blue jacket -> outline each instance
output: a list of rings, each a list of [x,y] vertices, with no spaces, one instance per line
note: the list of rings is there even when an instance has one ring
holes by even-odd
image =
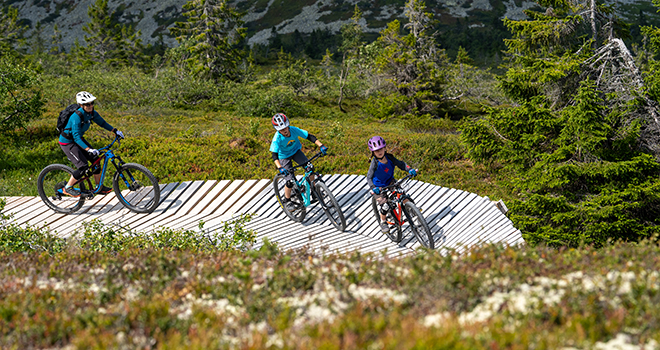
[[[65,128],[63,134],[71,135],[73,139],[69,139],[60,134],[59,142],[63,144],[68,144],[74,142],[84,149],[90,146],[83,141],[83,135],[89,128],[92,121],[103,128],[111,132],[114,128],[109,124],[94,110],[93,113],[86,113],[82,107],[78,111],[78,113],[74,113],[70,116],[69,120]],[[79,112],[82,116],[78,115]]]

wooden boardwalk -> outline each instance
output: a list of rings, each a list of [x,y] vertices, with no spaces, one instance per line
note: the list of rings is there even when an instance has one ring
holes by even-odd
[[[149,232],[160,227],[176,229],[198,230],[200,221],[204,222],[203,230],[221,230],[224,222],[244,213],[256,214],[245,228],[256,231],[258,246],[266,236],[272,242],[276,242],[284,249],[303,247],[307,245],[330,252],[359,250],[363,252],[379,252],[387,248],[387,255],[411,254],[420,245],[409,229],[404,230],[404,240],[396,245],[381,233],[372,211],[366,178],[361,175],[323,175],[324,179],[339,202],[347,221],[347,229],[343,233],[336,230],[329,222],[318,205],[309,206],[304,223],[296,223],[289,220],[283,212],[273,193],[271,180],[191,181],[161,185],[161,203],[152,214],[137,214],[129,211],[122,206],[114,195],[99,196],[87,201],[81,211],[68,215],[58,214],[47,208],[38,197],[3,197],[7,203],[2,213],[13,215],[12,222],[24,226],[45,227],[61,236],[69,236],[82,227],[82,223],[96,218],[105,224],[117,225],[134,230]],[[482,242],[500,242],[511,245],[523,243],[521,233],[492,201],[476,194],[412,180],[407,190],[423,213],[433,233],[437,248],[442,247],[457,249]]]

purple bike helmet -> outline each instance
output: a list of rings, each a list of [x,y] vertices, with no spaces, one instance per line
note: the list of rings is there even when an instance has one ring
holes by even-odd
[[[385,140],[380,136],[374,136],[368,140],[368,146],[369,150],[374,151],[384,148],[386,144]]]

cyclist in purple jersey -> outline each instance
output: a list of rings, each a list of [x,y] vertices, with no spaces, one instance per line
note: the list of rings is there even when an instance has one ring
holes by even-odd
[[[387,200],[380,193],[380,188],[387,186],[395,182],[394,173],[395,166],[409,173],[415,177],[417,172],[403,161],[399,160],[391,154],[386,152],[386,142],[381,136],[374,136],[368,140],[368,147],[372,154],[370,165],[367,175],[367,179],[371,194],[376,200],[380,207],[381,225],[381,231],[386,234],[389,230],[389,226],[386,221],[387,208],[383,207]]]
[[[309,160],[302,151],[302,145],[298,138],[304,138],[316,144],[324,155],[327,153],[327,147],[322,144],[315,136],[302,129],[290,125],[289,120],[283,113],[277,113],[272,118],[273,127],[277,130],[271,142],[270,150],[272,154],[272,158],[279,172],[284,175],[286,180],[284,204],[290,211],[290,199],[294,178],[292,160],[299,164],[306,164]],[[314,175],[312,174],[309,178],[313,184]]]

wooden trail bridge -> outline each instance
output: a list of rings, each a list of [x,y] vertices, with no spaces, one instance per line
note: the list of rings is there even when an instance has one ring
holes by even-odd
[[[359,250],[363,252],[377,252],[387,249],[387,255],[411,254],[420,245],[409,229],[404,229],[404,239],[398,244],[394,243],[381,233],[373,213],[366,178],[361,175],[344,175],[336,174],[322,176],[337,199],[346,218],[347,228],[345,232],[339,232],[334,228],[318,205],[309,206],[304,223],[295,223],[287,218],[276,199],[272,187],[272,180],[230,180],[189,181],[161,185],[161,203],[152,214],[136,214],[123,207],[114,194],[98,196],[86,201],[84,206],[77,212],[69,215],[57,214],[45,206],[39,197],[3,197],[7,203],[2,213],[14,215],[10,222],[23,226],[47,227],[52,232],[64,237],[69,236],[82,228],[82,223],[97,219],[107,225],[117,225],[137,231],[150,231],[163,227],[174,229],[199,230],[199,222],[204,221],[203,230],[221,230],[225,222],[245,213],[257,214],[244,226],[257,232],[257,246],[266,238],[279,244],[282,249],[299,248],[307,245],[330,252]],[[521,232],[515,228],[499,207],[487,197],[481,197],[476,194],[412,180],[406,190],[422,210],[436,241],[436,249],[443,247],[461,250],[468,246],[483,242],[500,242],[511,245],[522,243]]]

